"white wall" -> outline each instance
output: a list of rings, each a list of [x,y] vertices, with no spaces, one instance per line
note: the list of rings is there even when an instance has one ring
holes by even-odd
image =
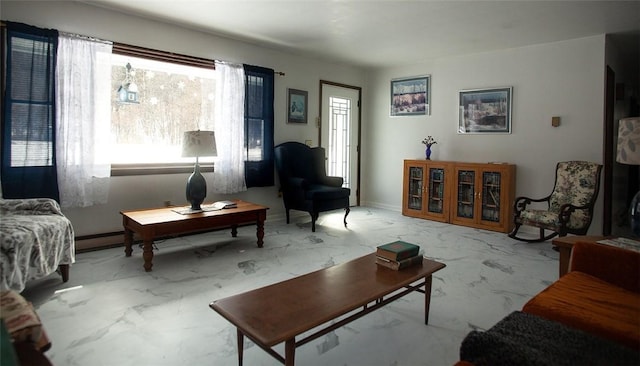
[[[604,82],[604,61],[605,35],[562,42],[428,61],[424,63],[405,67],[392,67],[378,70],[370,75],[368,86],[371,98],[364,101],[370,117],[363,131],[363,204],[401,210],[403,159],[424,159],[424,146],[420,141],[428,135],[434,136],[438,142],[433,148],[432,159],[477,162],[501,161],[517,164],[517,179],[516,196],[545,197],[553,187],[556,162],[566,160],[585,160],[602,163]],[[498,135],[457,134],[458,108],[458,90],[513,86],[512,134]],[[432,75],[432,112],[430,116],[410,117],[389,117],[389,84],[391,79],[424,74]],[[601,194],[591,231],[601,233]],[[561,126],[556,128],[551,126],[551,116],[561,116]]]
[[[604,66],[605,35],[569,41],[430,61],[410,66],[368,70],[306,58],[153,21],[138,18],[75,2],[35,1],[2,1],[2,19],[92,36],[115,41],[191,55],[264,66],[287,73],[285,77],[275,76],[276,144],[288,140],[317,142],[317,129],[313,121],[318,114],[319,79],[363,87],[362,170],[361,196],[363,205],[377,206],[400,211],[402,191],[402,160],[409,158],[423,158],[424,148],[420,141],[429,134],[438,140],[431,159],[481,162],[504,161],[518,165],[516,195],[543,196],[552,190],[555,163],[562,160],[579,159],[602,162]],[[110,201],[107,205],[65,211],[72,221],[78,236],[122,230],[119,211],[161,205],[166,199],[182,205],[187,174],[112,178]],[[513,85],[513,132],[509,135],[456,135],[458,90],[491,87]],[[431,116],[389,118],[389,83],[392,78],[432,74],[432,112]],[[286,88],[300,89],[309,91],[309,125],[286,125]],[[274,188],[259,188],[234,196],[270,206],[269,216],[282,214],[282,204]],[[601,226],[601,198],[591,231],[599,234]],[[551,127],[551,116],[561,116],[561,127]],[[209,192],[208,199],[219,199]]]
[[[266,48],[150,20],[143,19],[80,3],[67,1],[3,1],[1,5],[2,19],[119,42],[151,48],[196,56],[268,67],[286,73],[286,77],[275,75],[275,142],[312,140],[317,145],[317,129],[314,120],[318,116],[319,80],[328,80],[363,87],[366,72],[358,68],[287,54]],[[121,210],[161,206],[167,199],[176,204],[187,204],[184,193],[188,173],[171,175],[112,177],[108,204],[81,209],[68,209],[64,212],[70,219],[78,236],[120,231],[122,227]],[[305,90],[309,92],[309,124],[286,124],[286,88]],[[234,197],[269,206],[268,216],[283,214],[283,206],[275,187],[251,189]],[[230,197],[217,197],[210,191],[206,200],[216,200]],[[204,175],[211,183],[211,175]]]

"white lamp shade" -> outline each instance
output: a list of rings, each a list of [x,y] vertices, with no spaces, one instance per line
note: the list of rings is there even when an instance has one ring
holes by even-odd
[[[640,117],[631,117],[622,119],[619,121],[619,125],[617,149],[616,161],[620,163],[632,165],[640,165]]]
[[[182,157],[206,157],[217,156],[217,152],[214,131],[185,131],[183,137],[183,144]]]

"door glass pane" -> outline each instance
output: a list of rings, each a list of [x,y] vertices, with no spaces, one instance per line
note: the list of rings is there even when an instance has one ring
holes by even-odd
[[[351,100],[337,97],[330,97],[329,102],[329,145],[327,153],[327,165],[328,175],[343,177],[344,180],[343,187],[347,188],[351,188],[350,173],[350,129],[351,123],[350,119],[351,113]]]
[[[440,168],[429,168],[429,192],[428,211],[434,213],[443,213],[443,206],[444,202],[443,198],[444,188],[444,169]]]
[[[501,190],[500,181],[500,172],[483,172],[482,189],[482,220],[496,222],[500,222],[500,188]]]
[[[456,216],[463,218],[473,218],[474,210],[474,201],[475,191],[474,189],[475,173],[474,171],[459,170],[458,173],[458,186],[457,209]]]
[[[409,209],[422,210],[422,202],[423,180],[423,168],[417,167],[409,167],[409,193],[407,205]]]

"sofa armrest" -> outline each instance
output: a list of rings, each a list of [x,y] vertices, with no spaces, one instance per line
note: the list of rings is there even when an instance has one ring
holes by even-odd
[[[630,250],[607,245],[587,242],[577,242],[573,247],[569,267],[569,271],[577,271],[585,273],[601,279],[607,282],[633,292],[640,292],[640,253]]]

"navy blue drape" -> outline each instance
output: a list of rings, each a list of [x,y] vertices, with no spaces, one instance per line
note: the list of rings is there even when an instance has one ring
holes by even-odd
[[[52,198],[59,201],[59,195],[55,162],[55,75],[58,39],[58,30],[43,29],[16,22],[6,22],[6,27],[3,31],[3,61],[6,72],[3,88],[4,93],[3,98],[1,136],[2,159],[1,170],[2,193],[5,198],[26,198],[41,197]]]
[[[274,186],[274,180],[274,73],[272,69],[256,66],[244,65],[245,81],[245,144],[248,158],[245,162],[245,181],[248,188],[255,187]],[[258,149],[262,150],[260,156],[256,157]]]

